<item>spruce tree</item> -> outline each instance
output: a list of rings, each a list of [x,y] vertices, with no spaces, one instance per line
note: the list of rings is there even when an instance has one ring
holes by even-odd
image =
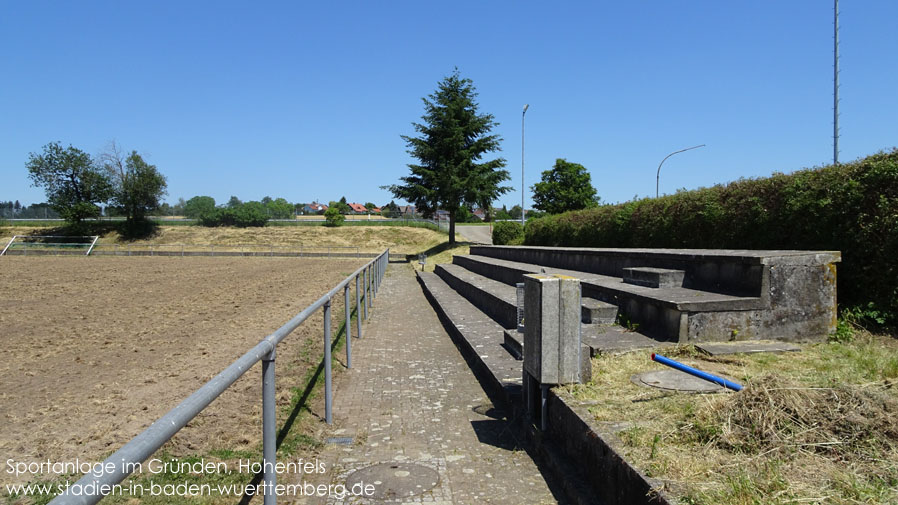
[[[487,207],[497,198],[512,188],[499,184],[510,178],[508,171],[502,169],[505,165],[505,159],[482,160],[485,154],[500,150],[501,137],[490,132],[497,124],[491,114],[478,114],[477,93],[471,80],[460,76],[457,67],[454,72],[439,83],[436,91],[423,99],[425,111],[421,123],[412,123],[419,136],[400,136],[407,144],[409,154],[418,160],[418,164],[409,164],[411,175],[401,178],[402,184],[387,186],[394,196],[410,202],[428,218],[441,208],[449,214],[449,244],[455,244],[455,224],[459,207]]]

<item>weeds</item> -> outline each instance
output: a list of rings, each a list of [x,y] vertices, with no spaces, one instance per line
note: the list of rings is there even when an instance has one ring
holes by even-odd
[[[753,354],[713,357],[697,352],[693,346],[672,347],[658,351],[710,372],[732,376],[747,386],[742,392],[710,395],[679,394],[633,385],[632,375],[661,368],[644,352],[594,358],[593,369],[599,371],[590,383],[557,390],[587,404],[596,421],[627,428],[617,432],[621,454],[648,476],[663,481],[669,494],[681,503],[713,505],[812,503],[898,503],[898,372],[898,339],[874,335],[854,326],[852,339],[805,345],[800,353]]]

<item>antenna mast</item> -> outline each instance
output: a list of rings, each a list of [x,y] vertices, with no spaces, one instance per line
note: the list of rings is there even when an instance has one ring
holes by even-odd
[[[834,0],[834,104],[833,135],[833,164],[839,165],[839,15],[838,0]]]

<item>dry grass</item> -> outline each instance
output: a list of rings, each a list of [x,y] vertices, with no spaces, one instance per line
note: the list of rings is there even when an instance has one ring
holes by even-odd
[[[852,342],[806,345],[801,353],[738,355],[714,358],[697,353],[692,347],[672,348],[662,352],[704,370],[733,377],[747,386],[742,392],[712,395],[677,394],[637,386],[629,380],[634,373],[665,368],[650,361],[647,352],[597,357],[592,364],[596,375],[590,384],[571,387],[568,391],[576,399],[587,403],[597,422],[624,426],[618,433],[624,456],[649,476],[663,480],[669,493],[685,504],[851,503],[898,503],[898,341],[891,337],[862,334]]]
[[[454,255],[466,255],[470,253],[470,243],[464,242],[457,242],[454,246],[449,247],[448,242],[444,242],[437,247],[432,249],[427,256],[426,263],[424,267],[424,271],[432,272],[437,264],[451,263]],[[416,269],[421,270],[420,266],[415,259],[414,262]]]
[[[247,244],[278,247],[356,247],[363,251],[378,252],[390,246],[392,253],[407,254],[416,254],[437,246],[446,240],[446,235],[429,229],[406,227],[368,227],[360,226],[329,228],[321,226],[291,227],[235,228],[230,227],[214,228],[195,226],[161,226],[156,235],[147,239],[127,243],[134,247],[181,244],[192,245],[238,246]],[[0,229],[0,242],[4,246],[13,235],[40,234],[41,228],[16,227]],[[99,244],[125,244],[117,232],[109,232],[101,237]]]

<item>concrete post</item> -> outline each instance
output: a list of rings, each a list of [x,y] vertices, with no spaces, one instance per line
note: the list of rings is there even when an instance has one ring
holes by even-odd
[[[527,416],[538,424],[542,432],[548,428],[547,402],[549,390],[552,385],[580,382],[582,349],[581,338],[581,298],[580,283],[578,279],[561,275],[532,274],[524,276],[524,293],[523,328],[524,332],[523,393]]]
[[[531,274],[524,276],[525,283],[524,340],[524,370],[541,384],[558,384],[575,383],[580,381],[581,336],[580,330],[581,316],[581,306],[580,283],[578,279],[564,275]]]

